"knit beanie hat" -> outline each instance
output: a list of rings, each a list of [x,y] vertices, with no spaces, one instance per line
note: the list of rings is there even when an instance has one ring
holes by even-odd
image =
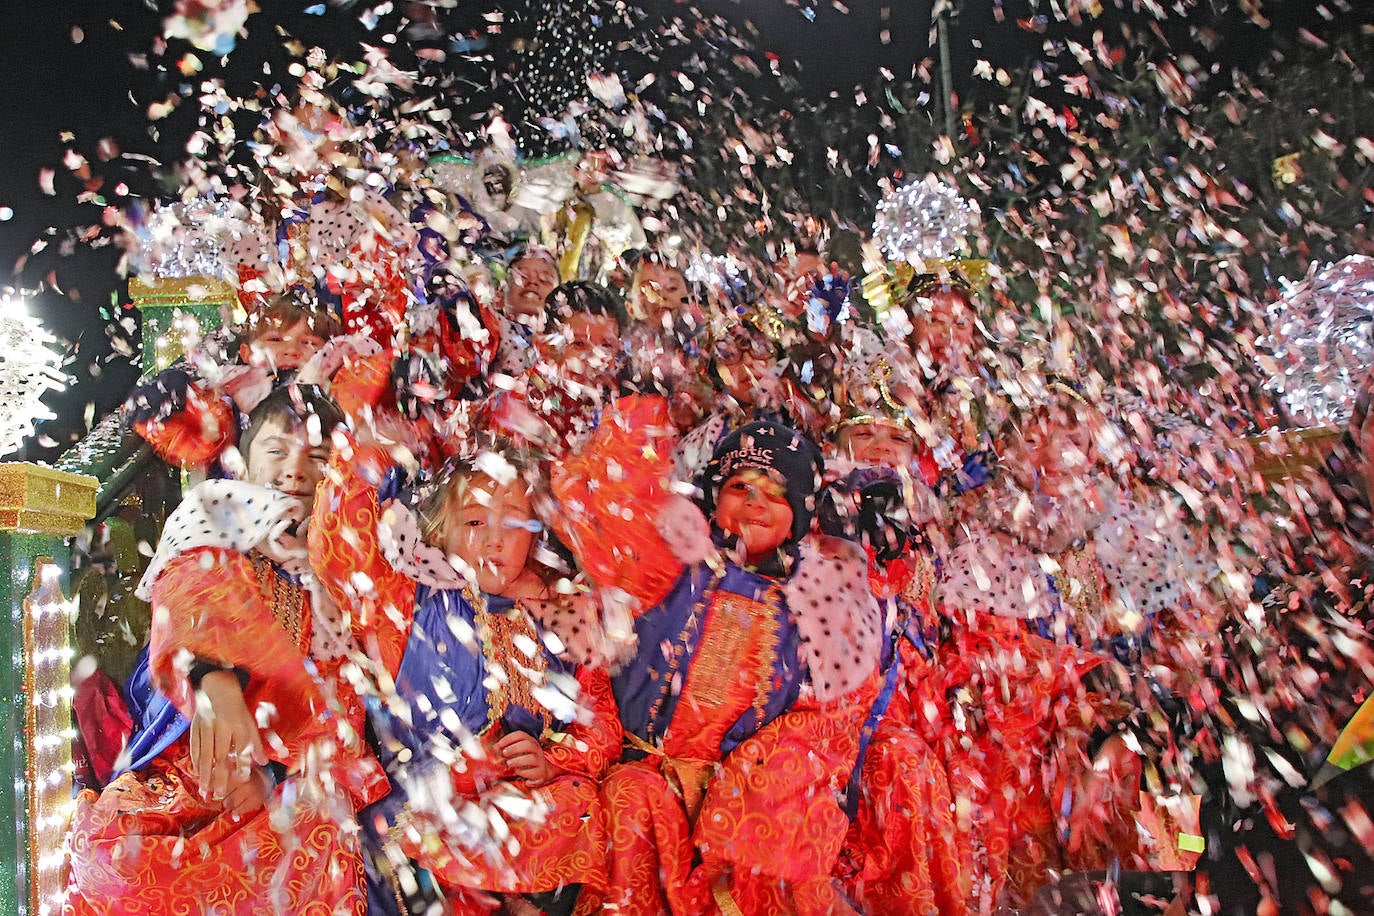
[[[823,460],[819,448],[798,431],[776,422],[754,422],[743,427],[721,440],[698,482],[703,494],[703,509],[708,518],[713,517],[720,488],[733,476],[747,470],[761,471],[769,474],[785,487],[785,495],[794,515],[790,542],[799,541],[809,530],[816,505],[816,494],[822,482]]]

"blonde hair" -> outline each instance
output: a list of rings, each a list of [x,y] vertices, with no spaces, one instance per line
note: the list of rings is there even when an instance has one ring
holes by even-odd
[[[494,454],[512,466],[516,473],[515,480],[524,480],[533,511],[538,515],[542,504],[547,498],[547,473],[542,463],[527,451],[508,443],[502,442],[474,456],[460,456],[447,459],[436,473],[418,507],[422,535],[429,544],[440,544],[443,540],[448,524],[471,489],[473,478],[484,477],[499,484],[498,480],[481,468],[479,461],[481,454]]]

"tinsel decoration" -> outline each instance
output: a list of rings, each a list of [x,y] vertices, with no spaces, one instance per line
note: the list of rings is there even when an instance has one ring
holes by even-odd
[[[149,279],[178,279],[194,277],[218,278],[223,272],[221,253],[230,234],[240,223],[236,216],[236,205],[228,201],[200,197],[187,200],[155,205],[144,217],[137,229],[139,247],[131,265],[133,273]]]
[[[1284,294],[1267,308],[1269,335],[1260,342],[1269,354],[1258,357],[1261,365],[1270,377],[1270,387],[1280,395],[1295,421],[1305,425],[1343,425],[1349,420],[1356,395],[1374,369],[1374,257],[1350,256],[1334,264],[1313,264],[1306,278],[1296,283],[1283,282]]]
[[[0,300],[0,456],[17,450],[34,431],[35,422],[55,416],[42,402],[43,394],[65,388],[66,376],[57,369],[62,356],[51,347],[59,341],[44,329],[41,321],[27,312],[22,301],[5,294]]]
[[[873,231],[874,239],[890,259],[912,263],[946,260],[956,254],[968,233],[977,227],[980,216],[976,205],[961,196],[956,186],[950,180],[931,174],[922,179],[910,179],[887,193],[877,205]]]

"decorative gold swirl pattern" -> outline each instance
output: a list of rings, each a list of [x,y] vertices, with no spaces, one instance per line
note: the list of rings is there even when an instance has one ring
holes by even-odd
[[[196,790],[183,739],[178,753],[161,756],[142,772],[121,774],[103,793],[84,792],[79,798],[71,836],[72,874],[64,916],[198,916],[208,912],[261,916],[266,911],[312,916],[363,915],[366,909],[359,851],[352,833],[341,829],[332,812],[311,793],[276,791],[265,808],[243,819],[234,818],[217,803],[202,800]]]

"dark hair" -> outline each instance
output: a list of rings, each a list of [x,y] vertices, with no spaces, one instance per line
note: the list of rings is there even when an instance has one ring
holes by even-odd
[[[609,316],[615,320],[619,329],[624,330],[630,321],[624,305],[607,287],[590,281],[572,280],[561,284],[550,293],[546,300],[546,326],[551,328],[565,321],[573,314],[579,313]]]
[[[290,430],[307,424],[312,416],[318,418],[321,443],[327,443],[332,432],[344,423],[345,417],[339,406],[316,386],[291,384],[275,388],[251,411],[245,428],[240,436],[238,447],[245,462],[254,440],[269,421],[279,420]]]

